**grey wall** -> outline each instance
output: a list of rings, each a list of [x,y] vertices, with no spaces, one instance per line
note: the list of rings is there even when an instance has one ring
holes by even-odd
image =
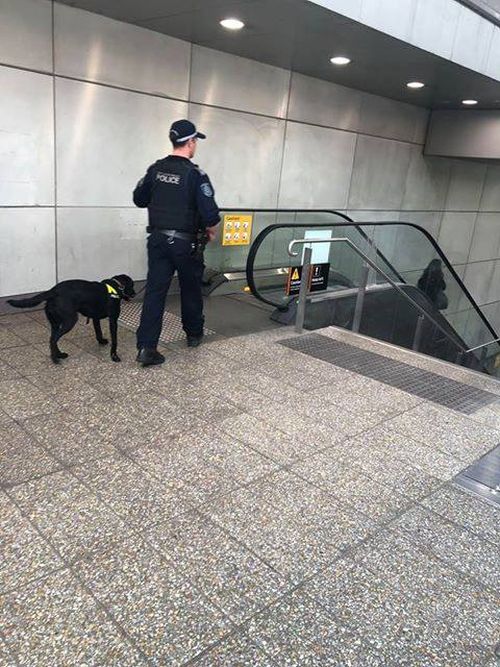
[[[325,207],[347,211],[357,220],[383,219],[415,221],[430,230],[443,246],[486,311],[499,324],[500,226],[500,196],[498,186],[499,167],[422,155],[428,117],[425,110],[211,50],[45,0],[0,0],[0,237],[0,296],[47,289],[54,281],[75,277],[97,279],[120,270],[142,279],[145,274],[145,214],[131,205],[131,191],[149,163],[168,151],[167,132],[172,119],[189,115],[210,137],[200,144],[199,161],[212,177],[220,205],[243,207]],[[243,260],[242,250],[214,247],[209,261],[224,266]],[[260,217],[255,231],[274,220],[270,217]],[[393,248],[400,260],[404,247]]]
[[[426,155],[481,159],[500,160],[500,111],[492,110],[481,110],[477,111],[467,110],[437,110],[432,112],[425,149]]]

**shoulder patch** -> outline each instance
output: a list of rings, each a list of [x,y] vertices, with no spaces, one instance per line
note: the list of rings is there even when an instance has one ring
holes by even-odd
[[[209,182],[205,182],[200,185],[201,192],[207,197],[212,197],[214,193],[211,186]]]

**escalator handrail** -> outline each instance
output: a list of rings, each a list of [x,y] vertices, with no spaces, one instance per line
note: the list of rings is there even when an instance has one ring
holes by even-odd
[[[314,209],[304,210],[264,209],[246,209],[247,211],[281,213],[291,212],[314,213],[328,213],[341,217],[351,226],[356,227],[360,225],[385,226],[397,225],[411,227],[423,234],[429,241],[445,265],[448,270],[470,302],[482,321],[495,339],[500,338],[487,319],[440,247],[429,232],[417,224],[408,222],[393,221],[357,223],[338,211],[318,210]],[[252,244],[247,260],[246,269],[246,274],[248,285],[253,295],[260,300],[279,309],[283,309],[283,305],[271,301],[262,296],[258,290],[253,279],[253,264],[258,250],[264,239],[271,233],[277,229],[284,228],[292,228],[302,226],[324,228],[346,226],[345,223],[332,222],[327,224],[323,223],[315,224],[295,225],[288,223],[279,223],[268,226],[260,232]],[[244,209],[229,209],[233,211]]]
[[[256,209],[242,208],[225,208],[218,209],[223,213],[235,212],[248,213],[270,213],[274,214],[289,213],[303,213],[324,214],[334,215],[343,219],[356,229],[364,239],[374,248],[376,253],[385,263],[397,278],[402,282],[406,282],[391,263],[385,256],[373,243],[367,234],[359,226],[365,223],[357,223],[348,216],[342,212],[325,209],[272,209],[260,208]],[[311,223],[311,226],[318,226],[323,223]]]
[[[409,303],[425,318],[426,318],[452,343],[459,349],[461,353],[467,354],[467,347],[464,342],[457,336],[457,340],[448,332],[416,301],[408,294],[386,273],[379,267],[347,237],[339,237],[335,238],[313,239],[296,239],[291,241],[288,246],[288,254],[292,257],[297,256],[298,252],[293,251],[293,245],[306,245],[320,243],[345,243],[351,247],[355,253],[356,253],[373,269],[383,277],[385,281],[389,284]]]

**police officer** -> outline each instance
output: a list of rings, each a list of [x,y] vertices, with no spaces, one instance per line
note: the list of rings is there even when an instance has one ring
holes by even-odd
[[[166,297],[173,275],[177,271],[180,286],[182,323],[189,347],[197,347],[202,341],[204,324],[202,295],[203,257],[202,237],[209,241],[214,239],[216,234],[215,227],[220,220],[219,210],[215,201],[213,188],[207,175],[191,162],[197,148],[197,139],[206,139],[189,120],[179,120],[172,124],[169,135],[173,148],[172,154],[159,160],[149,167],[144,178],[138,183],[133,193],[133,201],[137,207],[148,208],[149,224],[147,230],[150,234],[147,241],[148,259],[148,276],[140,324],[137,333],[138,361],[144,366],[160,364],[166,360],[158,351],[157,346],[161,332]]]

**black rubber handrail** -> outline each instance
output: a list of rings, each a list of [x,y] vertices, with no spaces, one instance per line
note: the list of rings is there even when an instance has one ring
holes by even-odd
[[[414,223],[396,221],[356,223],[347,216],[337,211],[329,210],[318,210],[314,209],[304,210],[294,209],[290,210],[278,209],[244,209],[249,212],[288,213],[324,213],[343,218],[349,225],[359,229],[359,225],[380,226],[392,226],[396,225],[414,228],[426,237],[437,253],[454,279],[455,279],[482,321],[495,339],[499,337],[452,266],[444,253],[428,231]],[[257,252],[264,239],[275,230],[285,228],[292,228],[300,226],[308,227],[327,228],[346,226],[345,223],[332,222],[327,224],[323,223],[315,224],[294,225],[287,223],[280,223],[271,225],[262,230],[252,244],[247,260],[246,271],[247,282],[251,292],[255,297],[263,302],[282,310],[287,307],[269,300],[262,296],[256,287],[253,276],[253,266]],[[235,211],[245,210],[234,208],[227,210]]]
[[[234,212],[249,213],[272,213],[270,214],[287,213],[293,214],[300,213],[323,213],[331,215],[335,215],[343,219],[356,229],[364,239],[375,248],[376,253],[385,263],[397,278],[402,282],[406,282],[391,263],[379,249],[375,247],[367,234],[361,229],[360,224],[355,222],[348,216],[338,211],[315,209],[273,209],[225,208],[221,208],[220,211],[224,213]],[[292,225],[295,226],[321,226],[323,223],[311,223],[306,225]],[[269,305],[275,305],[273,302]]]

